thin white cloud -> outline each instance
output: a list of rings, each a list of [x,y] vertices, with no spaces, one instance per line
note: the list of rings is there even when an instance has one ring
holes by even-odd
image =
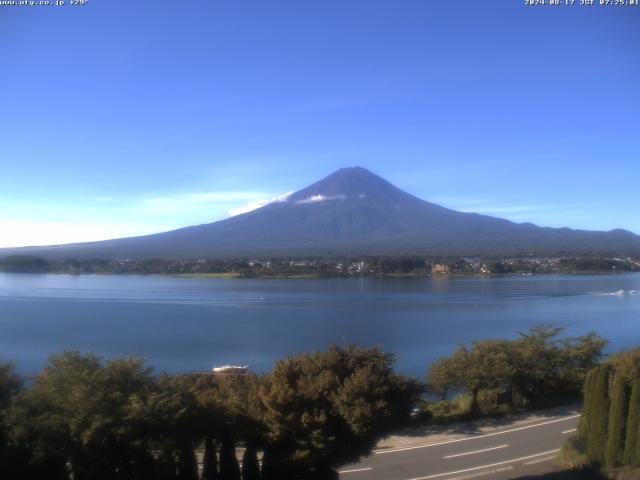
[[[260,201],[271,196],[266,193],[246,191],[229,191],[225,192],[206,192],[186,193],[160,197],[151,198],[143,200],[139,210],[145,213],[156,214],[167,214],[199,211],[219,208],[222,206],[230,206],[239,202],[251,202]]]
[[[257,209],[273,203],[285,202],[288,198],[294,191],[291,191],[279,196],[274,197],[269,199],[263,199],[251,201],[241,206],[230,209],[228,213],[231,217],[250,212]]]
[[[273,202],[284,201],[292,192],[282,195],[277,195],[248,191],[219,191],[189,193],[124,200],[107,197],[92,197],[82,206],[59,207],[52,209],[40,204],[27,205],[20,209],[22,215],[8,218],[0,218],[0,248],[13,247],[52,245],[95,241],[157,233],[194,224],[206,223],[222,219],[228,215],[237,215],[260,207]]]
[[[0,248],[10,247],[33,246],[52,245],[103,240],[156,233],[170,230],[176,227],[164,225],[144,225],[137,223],[99,223],[65,222],[21,221],[0,221],[0,230],[2,234],[0,238]]]
[[[330,200],[341,199],[345,199],[346,197],[345,195],[327,196],[326,196],[319,194],[320,195],[315,195],[302,200],[297,201],[296,203],[302,204],[309,203],[317,203],[326,201]]]
[[[328,199],[328,197],[321,195],[317,195],[301,200],[297,201],[296,203],[304,204],[305,203],[316,203],[324,201]]]

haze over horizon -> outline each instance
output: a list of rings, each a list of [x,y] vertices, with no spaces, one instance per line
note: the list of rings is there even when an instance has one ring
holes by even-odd
[[[546,226],[602,230],[623,228],[640,234],[638,179],[640,175],[638,126],[640,63],[636,47],[640,42],[640,8],[529,8],[510,2],[447,4],[410,0],[401,7],[384,1],[325,2],[313,6],[287,0],[276,5],[253,1],[239,3],[186,0],[178,8],[167,2],[113,0],[70,9],[4,9],[0,40],[6,46],[0,57],[0,247],[57,244],[133,236],[216,221],[258,206],[299,189],[345,166],[363,166],[417,197],[451,208]]]

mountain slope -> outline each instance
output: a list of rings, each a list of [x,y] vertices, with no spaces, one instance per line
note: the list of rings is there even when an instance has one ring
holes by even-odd
[[[624,230],[601,232],[539,227],[532,224],[517,224],[503,219],[471,213],[457,212],[417,198],[399,189],[380,177],[360,167],[342,169],[290,196],[284,201],[273,203],[248,213],[220,221],[147,236],[69,245],[0,250],[0,255],[12,253],[27,253],[50,257],[200,258],[260,256],[363,255],[433,254],[454,255],[512,255],[525,254],[550,255],[591,253],[610,254],[640,254],[640,237]]]

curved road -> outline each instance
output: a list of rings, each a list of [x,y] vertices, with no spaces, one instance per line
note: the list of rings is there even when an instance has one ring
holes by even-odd
[[[442,441],[376,451],[356,464],[344,467],[340,472],[340,480],[426,480],[433,479],[450,480],[490,474],[515,469],[522,466],[547,461],[555,456],[566,439],[576,430],[579,414],[552,418],[528,424],[506,427],[491,432],[473,436],[457,437]]]

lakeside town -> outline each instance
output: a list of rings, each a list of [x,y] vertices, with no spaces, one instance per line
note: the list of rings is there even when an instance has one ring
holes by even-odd
[[[575,257],[568,256],[550,257],[506,257],[500,258],[484,257],[431,257],[411,256],[401,257],[269,258],[256,258],[229,260],[198,259],[192,260],[137,259],[127,258],[105,259],[70,259],[51,261],[32,256],[20,255],[0,258],[0,271],[36,273],[99,274],[145,274],[194,275],[230,277],[314,277],[387,276],[470,275],[520,275],[588,273],[618,273],[640,271],[640,258],[587,256]]]

